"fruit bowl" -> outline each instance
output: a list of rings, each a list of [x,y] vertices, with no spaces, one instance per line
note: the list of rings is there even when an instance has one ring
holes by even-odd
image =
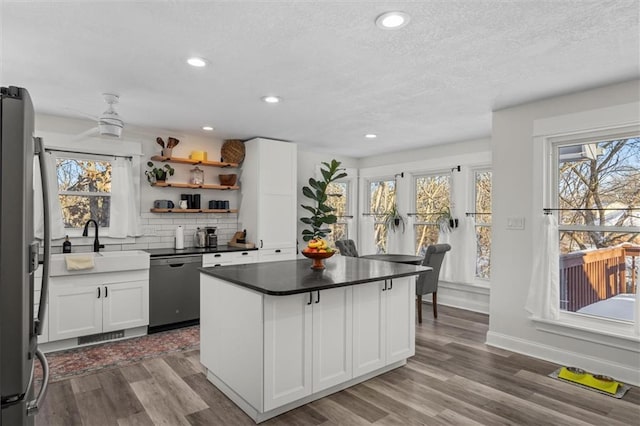
[[[323,269],[325,268],[323,260],[329,258],[335,254],[335,251],[327,252],[310,252],[302,251],[301,253],[306,257],[312,259],[313,263],[311,267],[313,269]]]

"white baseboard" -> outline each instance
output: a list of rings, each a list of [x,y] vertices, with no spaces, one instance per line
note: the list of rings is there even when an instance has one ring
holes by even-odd
[[[486,343],[488,345],[544,360],[565,366],[572,366],[580,368],[590,372],[610,376],[622,382],[640,387],[640,371],[637,365],[625,365],[614,362],[609,359],[591,357],[578,353],[560,349],[539,343],[517,338],[499,333],[488,331]]]
[[[437,302],[440,305],[448,306],[467,310],[485,314],[489,314],[489,300],[490,298],[489,289],[455,283],[441,282],[438,289]],[[429,301],[430,295],[425,295],[422,300]]]

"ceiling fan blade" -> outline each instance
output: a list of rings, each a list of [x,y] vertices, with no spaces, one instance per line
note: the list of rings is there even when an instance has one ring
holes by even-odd
[[[94,127],[90,129],[75,136],[72,140],[74,141],[78,141],[86,138],[90,136],[98,135],[99,133],[99,129],[98,127]]]

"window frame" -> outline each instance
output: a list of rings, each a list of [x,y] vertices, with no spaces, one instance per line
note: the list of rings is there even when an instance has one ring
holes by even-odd
[[[534,168],[533,180],[542,183],[534,187],[533,194],[534,198],[533,211],[534,216],[540,216],[544,208],[557,208],[555,189],[557,185],[556,171],[553,156],[553,145],[560,142],[614,139],[639,134],[640,126],[633,108],[624,106],[607,108],[534,121],[534,126],[532,139],[534,150],[534,162],[539,166]],[[558,319],[530,317],[538,330],[545,332],[592,342],[635,350],[634,345],[640,342],[640,305],[636,303],[635,322],[631,323],[614,319],[588,315],[560,310]],[[590,122],[591,128],[576,128],[577,122]],[[538,247],[540,237],[534,234],[533,246]],[[637,302],[640,296],[636,293]],[[623,120],[626,115],[628,120]],[[636,291],[640,293],[640,288]]]
[[[477,166],[470,169],[471,173],[470,192],[471,196],[470,205],[473,209],[473,213],[482,213],[476,211],[477,199],[477,191],[476,178],[478,173],[482,173],[491,172],[491,198],[493,195],[493,169],[489,164],[484,166]],[[477,218],[480,216],[476,214],[473,216],[476,229],[476,240],[478,237],[478,227],[488,227],[491,235],[492,231],[493,217],[492,204],[490,210],[492,211],[484,213],[488,213],[492,220],[488,223],[484,222],[478,223]],[[488,285],[491,281],[491,265],[490,263],[489,278],[481,277],[476,274],[474,278],[477,281],[483,284]],[[489,245],[490,254],[491,252],[492,244],[492,240],[490,240]],[[476,252],[476,266],[478,261],[477,250]]]
[[[112,168],[113,166],[113,156],[96,154],[82,153],[59,152],[55,152],[56,166],[57,168],[57,161],[61,159],[84,161],[94,161],[109,162]],[[74,191],[61,191],[56,181],[57,193],[58,197],[63,196],[107,197],[111,200],[112,192],[106,192]],[[75,228],[69,228],[65,227],[64,230],[69,237],[82,237],[83,227]],[[100,233],[105,236],[109,236],[109,227],[100,226]],[[111,212],[109,210],[109,222]]]
[[[66,153],[76,154],[83,156],[116,157],[131,157],[133,176],[139,176],[134,181],[134,191],[136,195],[135,202],[140,203],[143,198],[140,187],[143,177],[141,169],[142,158],[146,157],[141,142],[128,139],[110,140],[108,144],[95,144],[91,138],[78,139],[73,135],[48,131],[39,131],[37,135],[43,139],[46,151],[56,156]],[[101,244],[118,246],[136,244],[136,237],[116,238],[109,237],[109,228],[100,228],[99,235]],[[87,237],[82,237],[82,229],[70,229],[65,228],[65,232],[69,237],[75,247],[91,246],[93,242],[93,234]],[[57,181],[54,188],[49,189],[57,191]],[[63,238],[53,240],[55,244]],[[142,210],[138,213],[142,216]],[[53,182],[49,182],[52,187]]]
[[[355,240],[356,238],[353,219],[357,204],[357,198],[356,191],[354,190],[356,178],[349,177],[349,172],[347,169],[348,176],[344,178],[336,180],[334,183],[339,184],[346,184],[346,191],[345,215],[337,216],[337,220],[336,224],[344,225],[346,230],[345,234],[345,238]],[[331,238],[334,242],[335,239]]]
[[[370,177],[365,180],[366,196],[366,211],[362,214],[369,214],[373,217],[374,227],[374,231],[377,225],[381,225],[385,230],[388,236],[388,229],[386,229],[383,221],[381,221],[382,214],[375,214],[371,210],[371,184],[375,182],[394,182],[394,201],[397,205],[398,201],[398,185],[396,180],[393,175],[383,175],[385,176]],[[385,252],[387,248],[386,245],[384,248]]]
[[[441,169],[440,170],[436,170],[417,172],[411,174],[411,195],[411,207],[414,219],[412,225],[413,239],[413,250],[416,255],[420,255],[418,250],[416,228],[418,226],[438,226],[438,222],[434,219],[431,221],[422,221],[417,218],[419,217],[417,203],[417,192],[418,188],[417,181],[418,179],[428,177],[445,176],[448,178],[449,188],[449,199],[448,208],[450,212],[453,210],[455,196],[454,193],[453,176],[451,170]],[[438,217],[435,215],[429,215],[434,217]]]

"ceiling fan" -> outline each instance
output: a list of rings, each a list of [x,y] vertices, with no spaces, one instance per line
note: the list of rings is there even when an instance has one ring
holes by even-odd
[[[97,126],[86,131],[75,137],[74,139],[81,139],[85,137],[95,135],[119,138],[124,127],[124,123],[113,106],[119,102],[119,96],[114,94],[104,93],[102,95],[108,106],[107,110],[102,113],[99,117],[90,116],[97,121]]]

